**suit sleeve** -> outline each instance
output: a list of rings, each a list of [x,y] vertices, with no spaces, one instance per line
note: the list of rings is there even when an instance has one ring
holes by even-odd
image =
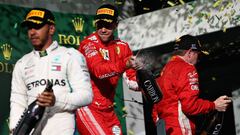
[[[73,111],[78,108],[84,106],[85,106],[91,103],[93,98],[92,87],[90,81],[90,77],[86,63],[84,56],[76,50],[70,49],[72,50],[68,52],[68,56],[66,57],[69,57],[67,64],[67,77],[69,86],[71,89],[71,91],[65,94],[63,94],[56,96],[56,100],[59,101],[64,101],[62,102],[56,102],[55,106],[58,108],[62,108],[60,109],[66,111]]]
[[[80,45],[79,51],[85,56],[90,73],[97,78],[102,79],[120,75],[127,69],[126,66],[126,62],[130,56],[126,55],[127,56],[122,59],[118,60],[119,61],[112,63],[114,62],[104,60],[102,56],[98,50],[97,47],[96,43],[89,41],[83,41]]]
[[[9,125],[10,131],[15,128],[20,118],[24,111],[28,106],[27,99],[28,99],[27,94],[27,87],[26,87],[22,77],[23,73],[21,69],[22,65],[22,61],[21,60],[17,62],[14,68],[12,75],[11,89],[10,106],[10,116]]]
[[[123,79],[124,79],[129,88],[130,89],[136,91],[140,90],[139,89],[136,79],[136,71],[132,69],[129,69],[125,71],[123,75]]]
[[[198,74],[196,70],[193,66],[190,66],[185,69],[187,70],[182,71],[182,73],[179,77],[178,85],[180,86],[178,90],[177,90],[182,107],[183,112],[187,115],[195,115],[207,113],[215,109],[215,106],[213,102],[199,98],[199,89]]]

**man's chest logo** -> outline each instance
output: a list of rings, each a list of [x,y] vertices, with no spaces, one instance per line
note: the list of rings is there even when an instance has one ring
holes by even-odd
[[[110,60],[109,54],[109,50],[104,49],[100,48],[100,50],[99,50],[104,60]]]

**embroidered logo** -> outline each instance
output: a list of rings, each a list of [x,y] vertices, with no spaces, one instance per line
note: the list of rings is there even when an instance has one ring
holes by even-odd
[[[100,48],[100,52],[101,54],[105,61],[106,60],[110,60],[109,53],[109,51],[105,49]]]

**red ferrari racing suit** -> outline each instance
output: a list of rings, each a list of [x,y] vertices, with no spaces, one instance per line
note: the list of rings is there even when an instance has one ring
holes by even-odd
[[[114,111],[113,105],[115,93],[115,89],[117,85],[119,79],[122,74],[130,89],[137,90],[138,88],[135,75],[135,71],[131,69],[126,69],[126,62],[132,54],[132,52],[129,47],[128,44],[120,40],[115,40],[111,41],[107,44],[103,44],[96,33],[93,33],[81,42],[80,46],[79,51],[85,56],[89,70],[91,78],[91,82],[93,89],[94,96],[93,101],[89,106],[78,109],[76,116],[77,120],[78,130],[81,134],[108,135],[118,135],[122,134],[121,129],[120,123]]]
[[[166,124],[166,131],[167,135],[195,135],[195,125],[192,117],[190,116],[207,113],[215,109],[215,104],[212,102],[198,98],[199,94],[198,74],[194,66],[184,61],[181,57],[177,56],[173,56],[172,58],[166,65],[163,69],[160,77],[156,80],[159,85],[161,89],[163,94],[163,98],[161,101],[154,105],[153,110],[153,119],[155,122],[160,118],[164,120]]]

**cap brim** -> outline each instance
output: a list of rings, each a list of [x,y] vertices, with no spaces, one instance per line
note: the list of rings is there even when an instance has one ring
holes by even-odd
[[[116,22],[117,20],[118,19],[114,17],[109,15],[105,15],[101,14],[102,15],[96,15],[95,18],[96,23],[97,22],[101,20],[109,23]]]
[[[28,27],[35,28],[39,28],[43,27],[46,23],[42,22],[41,23],[37,23],[30,21],[26,20],[22,22],[21,25],[23,27]]]
[[[103,21],[109,23],[115,22],[111,19],[105,19],[107,18],[103,19],[96,19],[95,22]]]
[[[209,55],[209,52],[204,50],[194,49],[191,50],[199,52],[205,55]]]

